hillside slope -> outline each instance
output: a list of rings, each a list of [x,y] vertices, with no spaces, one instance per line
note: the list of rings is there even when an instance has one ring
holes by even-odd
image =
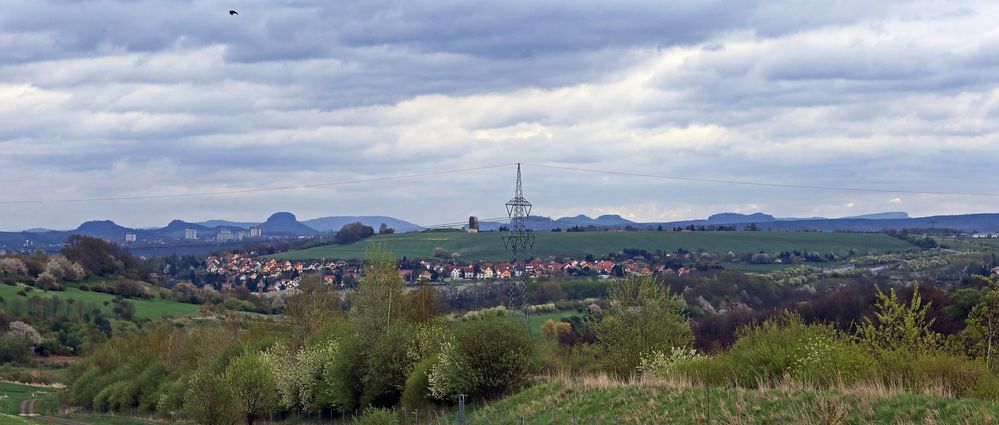
[[[682,248],[692,251],[701,250],[721,254],[731,251],[738,254],[763,251],[772,253],[786,250],[813,251],[824,253],[855,249],[863,253],[873,250],[880,252],[903,250],[913,247],[907,242],[882,234],[763,232],[535,232],[536,240],[532,255],[537,258],[552,256],[567,256],[582,257],[588,254],[602,256],[628,248],[671,251]],[[473,234],[458,232],[425,232],[404,234],[379,235],[351,245],[332,245],[274,255],[273,258],[298,260],[315,259],[359,259],[374,244],[380,244],[399,257],[418,258],[430,258],[437,246],[452,252],[459,252],[463,261],[487,260],[491,261],[508,260],[510,256],[505,250],[499,232],[488,232]]]
[[[760,390],[731,388],[708,388],[652,382],[624,384],[597,378],[557,378],[540,379],[523,391],[503,399],[470,409],[467,423],[482,424],[571,424],[633,424],[637,423],[702,424],[708,423],[727,424],[891,424],[928,423],[995,424],[999,415],[999,404],[994,402],[923,395],[893,394],[878,388],[858,388],[839,391],[821,391],[786,388]]]
[[[52,298],[59,298],[65,301],[88,303],[98,307],[106,313],[110,313],[113,307],[111,302],[117,295],[80,290],[75,288],[67,288],[63,291],[45,291],[33,289],[24,296],[19,295],[18,292],[28,287],[21,285],[14,286],[0,285],[0,307],[9,309],[8,300],[26,300],[31,297]],[[135,307],[135,314],[136,318],[156,320],[163,318],[197,315],[200,310],[200,305],[182,303],[158,298],[150,299],[128,299]]]

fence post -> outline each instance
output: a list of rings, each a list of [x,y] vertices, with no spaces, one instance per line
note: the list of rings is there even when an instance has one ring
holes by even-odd
[[[466,425],[465,420],[465,407],[466,395],[460,393],[459,398],[459,408],[458,415],[459,425]]]

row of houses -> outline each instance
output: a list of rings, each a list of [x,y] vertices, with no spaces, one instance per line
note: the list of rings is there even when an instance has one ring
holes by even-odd
[[[466,264],[457,264],[431,260],[411,261],[400,262],[399,277],[408,282],[482,281],[511,279],[527,277],[533,279],[583,276],[605,278],[639,275],[645,276],[666,273],[688,274],[689,270],[684,268],[672,269],[665,265],[631,260],[624,261],[567,259],[562,261],[550,260],[534,260],[526,262],[485,262]],[[266,289],[255,284],[260,290],[276,291],[297,287],[301,274],[320,273],[327,284],[343,284],[345,279],[357,279],[362,271],[358,264],[344,261],[294,261],[256,258],[243,254],[235,253],[222,256],[211,256],[206,259],[206,272],[225,277],[227,287],[245,285],[249,282],[267,281]]]
[[[332,271],[349,267],[347,261],[318,261],[308,262],[268,259],[261,259],[238,253],[234,253],[223,256],[210,256],[205,259],[205,266],[207,271],[214,274],[233,275],[256,273],[267,275],[296,272],[301,273],[322,271],[320,270]]]
[[[570,259],[566,261],[550,261],[534,260],[529,262],[505,263],[495,263],[487,262],[462,265],[425,263],[420,267],[399,270],[399,276],[407,281],[484,280],[499,280],[525,277],[533,278],[591,276],[601,278],[620,277],[630,275],[642,275],[646,276],[663,273],[678,273],[684,276],[691,271],[682,267],[676,270],[669,268],[662,264],[650,264],[631,260],[619,262],[606,260],[590,262]]]

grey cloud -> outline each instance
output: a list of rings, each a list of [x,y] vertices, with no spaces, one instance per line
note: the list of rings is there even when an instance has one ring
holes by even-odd
[[[50,2],[15,0],[0,20],[0,179],[22,182],[0,188],[0,196],[11,199],[179,192],[296,184],[524,161],[673,175],[850,186],[880,185],[912,189],[985,187],[988,183],[972,178],[988,171],[978,160],[999,153],[993,37],[984,36],[989,5],[869,2],[525,2],[488,3],[404,1],[241,1],[239,18],[224,14],[229,6],[209,1],[128,1]],[[404,181],[384,185],[232,197],[91,205],[72,210],[0,211],[13,224],[73,227],[80,218],[113,218],[128,223],[161,224],[172,218],[203,219],[233,211],[255,220],[276,209],[290,209],[302,215],[386,213],[428,224],[501,209],[496,193],[507,193],[510,169],[450,178]],[[685,214],[684,218],[757,204],[785,215],[803,215],[816,208],[832,211],[853,199],[886,206],[884,197],[739,188],[559,173],[529,168],[529,197],[545,210],[605,211],[613,207],[643,214]],[[947,211],[987,207],[969,199],[947,200]],[[564,192],[567,184],[606,195],[595,199]],[[909,208],[931,209],[926,200]]]

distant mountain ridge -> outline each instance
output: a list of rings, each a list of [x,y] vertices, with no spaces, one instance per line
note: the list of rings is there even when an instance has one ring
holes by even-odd
[[[391,217],[383,216],[331,216],[312,219],[303,221],[303,223],[314,229],[324,232],[334,232],[339,230],[344,225],[355,222],[360,222],[365,225],[372,227],[377,231],[382,223],[389,227],[401,232],[418,230],[420,226],[413,223]]]
[[[990,213],[920,217],[910,217],[906,212],[889,212],[838,218],[780,218],[764,213],[745,214],[729,212],[711,215],[708,219],[665,222],[637,222],[612,214],[592,218],[585,215],[579,215],[554,219],[546,216],[529,216],[526,223],[529,228],[536,231],[564,230],[577,226],[583,227],[618,228],[631,227],[640,229],[649,227],[670,229],[690,226],[730,225],[741,229],[752,222],[765,231],[838,231],[875,232],[893,229],[927,229],[931,228],[952,229],[964,232],[999,232],[999,213]],[[261,223],[220,220],[210,220],[198,223],[174,220],[162,228],[144,229],[128,228],[108,220],[86,221],[74,230],[62,231],[37,228],[18,232],[0,232],[0,248],[14,248],[56,246],[74,234],[86,235],[120,243],[125,241],[125,234],[134,233],[138,241],[183,240],[187,229],[195,229],[202,240],[212,237],[225,228],[236,234],[247,232],[250,227],[259,227],[265,236],[300,237],[333,233],[345,224],[357,221],[377,229],[383,223],[399,232],[419,231],[422,227],[407,221],[385,216],[332,216],[300,221],[291,212],[277,212]],[[480,231],[499,231],[504,222],[480,222]]]
[[[887,219],[906,219],[910,218],[907,212],[886,212],[884,213],[878,213],[847,217],[842,217],[845,219],[874,219],[878,220]]]
[[[260,224],[260,222],[237,222],[226,220],[220,220],[216,219],[214,220],[207,220],[207,221],[192,223],[199,225],[211,228],[216,227],[236,227],[246,229],[256,226]]]
[[[749,214],[727,213],[722,213],[709,216],[706,222],[710,224],[727,224],[756,223],[776,221],[779,220],[771,215],[760,213]]]
[[[906,212],[887,212],[840,218],[780,218],[764,213],[743,214],[739,213],[722,213],[713,215],[705,219],[662,222],[637,222],[625,219],[617,215],[609,215],[601,216],[596,219],[583,215],[554,219],[543,216],[530,216],[526,223],[529,229],[536,231],[549,231],[557,228],[566,229],[574,226],[621,227],[631,226],[636,228],[655,227],[661,226],[669,229],[688,226],[733,225],[740,229],[746,225],[754,223],[764,230],[779,231],[845,231],[874,232],[878,231],[923,228],[944,228],[967,232],[999,232],[999,213],[970,214],[949,216],[911,217]],[[482,222],[479,230],[488,231],[495,231],[506,224],[497,222]]]
[[[209,220],[201,222],[192,222],[176,219],[161,228],[129,228],[118,224],[110,220],[97,220],[84,222],[75,229],[63,231],[40,228],[35,228],[17,232],[0,232],[0,248],[20,248],[29,242],[34,246],[49,246],[63,243],[69,236],[75,234],[95,237],[119,243],[125,242],[126,234],[136,234],[136,241],[169,240],[184,240],[188,229],[196,230],[200,240],[211,238],[224,229],[236,234],[247,232],[253,227],[259,227],[265,236],[299,237],[304,236],[315,236],[325,233],[336,233],[344,224],[359,221],[376,229],[383,223],[400,232],[417,231],[423,228],[407,221],[385,216],[336,216],[320,217],[303,222],[298,220],[294,214],[287,212],[276,212],[262,222],[241,222],[225,220]]]

